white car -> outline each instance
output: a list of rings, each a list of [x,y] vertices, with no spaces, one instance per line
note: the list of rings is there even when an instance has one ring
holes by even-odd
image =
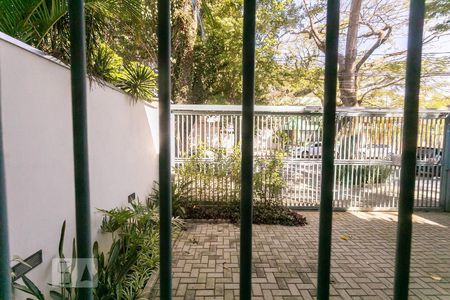
[[[361,148],[360,151],[361,156],[367,159],[375,159],[388,158],[392,156],[393,152],[391,146],[384,144],[371,144]]]
[[[322,153],[322,143],[320,142],[313,142],[303,146],[299,146],[292,148],[291,153],[292,157],[297,158],[298,158],[321,157]]]

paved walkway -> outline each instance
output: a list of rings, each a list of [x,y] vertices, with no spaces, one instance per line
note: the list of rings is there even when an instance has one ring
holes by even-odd
[[[333,299],[391,299],[393,292],[394,260],[396,232],[396,215],[392,213],[360,213],[335,212],[334,216],[332,241],[333,245],[332,257],[331,294]],[[253,299],[312,299],[316,295],[318,231],[318,212],[303,212],[310,224],[303,227],[293,227],[262,225],[254,225],[253,268]],[[238,299],[239,291],[239,269],[238,265],[239,227],[229,224],[198,224],[189,224],[176,243],[174,249],[173,276],[174,299]],[[414,218],[414,226],[410,289],[411,299],[450,299],[450,214],[432,212],[434,213],[418,213]]]

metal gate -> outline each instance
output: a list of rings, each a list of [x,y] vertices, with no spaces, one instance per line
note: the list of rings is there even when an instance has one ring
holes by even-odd
[[[401,143],[403,117],[401,110],[373,109],[338,109],[336,119],[334,207],[344,209],[396,209],[398,205],[400,171]],[[319,207],[320,190],[322,144],[322,114],[319,107],[275,107],[261,106],[255,107],[254,128],[254,158],[282,157],[282,172],[284,183],[281,198],[284,205],[292,207]],[[226,176],[220,176],[221,170],[228,167],[223,155],[229,155],[239,146],[241,120],[240,107],[233,106],[185,105],[173,105],[172,110],[172,120],[174,159],[175,168],[179,168],[194,159],[200,165],[198,174],[191,174],[191,193],[194,198],[208,202],[226,201],[238,195],[239,188],[233,179]],[[415,208],[440,208],[440,187],[442,168],[445,119],[449,113],[433,110],[420,111],[417,156],[415,202]],[[205,178],[204,172],[214,173]],[[217,152],[222,155],[222,160],[217,158]]]
[[[422,168],[417,168],[414,160],[425,158],[424,172],[439,170],[439,154],[425,154],[436,152],[427,145],[435,145],[421,135],[417,125],[429,124],[428,118],[418,117],[423,31],[425,12],[425,0],[411,0],[410,5],[406,67],[404,112],[400,188],[394,288],[394,299],[408,299],[412,236],[412,216],[414,203],[413,199],[417,176],[421,176]],[[334,156],[341,155],[342,142],[348,140],[345,153],[352,153],[350,148],[358,144],[355,133],[363,130],[353,124],[351,116],[336,117],[337,70],[340,2],[336,0],[327,0],[325,60],[323,130],[312,130],[322,134],[323,148],[320,153],[313,152],[312,156],[322,156],[321,175],[319,238],[317,273],[317,300],[329,299],[331,258],[332,214],[333,202],[336,186],[332,186],[335,175]],[[252,197],[254,117],[256,0],[244,0],[242,80],[243,89],[242,104],[242,125],[234,127],[236,139],[242,136],[242,148],[240,230],[239,297],[244,300],[251,299],[252,257]],[[77,241],[77,258],[91,258],[89,187],[86,100],[86,59],[84,0],[71,0],[69,4],[71,49],[71,59],[74,147]],[[161,299],[172,299],[171,252],[171,228],[172,208],[171,186],[170,103],[171,99],[170,60],[171,47],[170,1],[159,0],[158,5],[158,91],[160,114],[160,153],[159,162],[160,196],[160,261],[160,277]],[[11,282],[7,212],[1,118],[0,112],[0,299],[11,299]],[[384,152],[366,143],[364,152],[369,163],[359,168],[373,167],[372,160],[381,161],[388,159],[372,158],[372,153]],[[295,144],[290,150],[292,160],[297,159],[298,149],[307,159],[311,154],[305,154],[306,140],[300,145]],[[79,299],[93,300],[93,288],[77,288]],[[382,130],[377,121],[374,126],[366,125],[370,134],[362,139],[377,138],[372,133],[374,129]],[[442,153],[445,159],[444,177],[448,178],[448,154]],[[338,158],[346,169],[356,169],[347,160]],[[339,133],[348,131],[352,134],[339,140]],[[398,153],[393,153],[391,166],[398,166],[394,157]],[[205,115],[203,119],[210,124],[212,116]],[[344,171],[347,179],[356,171]],[[182,130],[178,133],[191,135],[191,131]],[[337,131],[339,144],[334,148]],[[355,160],[350,154],[346,157],[351,161]],[[364,173],[375,175],[370,169]],[[438,136],[429,134],[431,140]],[[193,126],[183,121],[184,126]],[[370,186],[372,181],[364,179]],[[313,119],[318,119],[317,112]],[[428,162],[429,155],[433,161]],[[236,112],[228,114],[233,116]]]

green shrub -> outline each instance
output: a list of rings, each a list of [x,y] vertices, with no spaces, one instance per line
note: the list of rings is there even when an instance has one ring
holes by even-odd
[[[149,199],[144,203],[136,200],[131,202],[130,206],[108,210],[100,210],[104,215],[101,227],[103,232],[112,234],[113,242],[107,255],[99,250],[97,241],[93,245],[93,257],[98,261],[98,285],[93,291],[95,300],[133,300],[138,299],[146,283],[159,263],[159,222],[158,203]],[[39,300],[46,299],[33,282],[26,277],[22,277],[23,284],[14,283],[13,287],[29,294]],[[76,289],[70,288],[61,288],[50,291],[50,299],[73,300],[78,299]],[[63,258],[65,227],[64,221],[61,231],[61,236],[59,246],[59,257]],[[180,219],[173,218],[173,226],[175,231],[181,230],[183,223]],[[76,248],[74,239],[72,257],[76,257]]]
[[[228,152],[224,149],[219,147],[207,148],[197,145],[195,154],[187,158],[180,166],[175,169],[175,183],[184,183],[189,182],[190,192],[194,201],[213,202],[228,202],[238,198],[240,194],[241,182],[241,155],[240,146],[236,145],[232,150]],[[283,152],[277,152],[273,157],[255,157],[254,162],[254,173],[253,182],[254,198],[258,201],[281,202],[281,194],[285,184],[285,180],[283,177]]]
[[[191,190],[190,186],[191,182],[187,181],[188,182],[173,182],[171,190],[172,202],[172,213],[173,217],[185,218],[186,214],[186,207],[191,201]],[[159,203],[160,199],[159,187],[159,183],[155,181],[152,193],[148,198],[157,203]]]
[[[94,250],[94,257],[99,258],[99,286],[96,290],[99,299],[135,299],[142,291],[144,286],[159,263],[159,203],[149,198],[144,204],[138,200],[132,201],[128,207],[118,208],[110,210],[101,210],[104,214],[101,228],[103,232],[112,234],[113,238],[113,243],[109,252],[109,258],[107,262],[102,255],[97,255]],[[182,227],[183,223],[180,219],[174,218],[172,222],[175,231],[179,231]]]
[[[128,207],[116,208],[109,210],[99,210],[104,214],[101,229],[104,233],[111,233],[113,237],[113,242],[110,249],[108,260],[103,254],[98,252],[98,248],[94,247],[94,257],[98,259],[98,287],[95,291],[95,295],[100,299],[135,299],[137,295],[141,292],[145,284],[150,277],[152,271],[158,266],[159,260],[159,218],[157,206],[152,202],[148,200],[145,204],[136,199]]]
[[[357,165],[353,166],[349,165],[336,166],[337,170],[336,175],[338,182],[343,183],[348,183],[352,185],[357,185],[362,187],[366,185],[373,184],[378,184],[386,182],[392,171],[389,166],[375,165]]]
[[[123,63],[123,59],[114,52],[107,44],[100,43],[97,48],[93,50],[90,54],[90,62],[88,65],[88,73],[94,81],[96,77],[107,82],[113,83],[117,82],[120,76]]]
[[[305,217],[294,211],[280,205],[256,204],[253,209],[253,224],[269,224],[291,226],[303,226],[307,224]]]
[[[150,67],[140,63],[136,62],[132,62],[123,65],[123,71],[120,75],[117,85],[119,87],[124,91],[132,96],[136,101],[139,99],[150,100],[156,96],[156,81],[157,75],[155,71]]]
[[[285,185],[285,180],[282,173],[283,167],[283,155],[281,152],[277,152],[274,157],[266,158],[256,158],[254,165],[254,180],[253,185],[255,197],[257,200],[267,202],[276,202],[281,205],[281,198],[282,190]]]
[[[253,224],[267,224],[293,226],[302,226],[307,224],[306,218],[296,212],[277,204],[268,202],[259,201],[254,203],[253,210]],[[205,219],[226,220],[234,223],[238,223],[240,218],[240,204],[237,200],[213,205],[197,204],[191,204],[186,209],[186,217],[192,219]]]
[[[241,186],[241,153],[240,146],[236,145],[231,151],[219,147],[207,148],[197,145],[195,153],[187,158],[182,165],[175,169],[175,186],[183,188],[173,188],[173,198],[174,216],[182,202],[184,217],[192,219],[223,219],[238,222],[240,215],[240,209],[239,202]],[[272,157],[254,157],[254,171],[253,184],[254,198],[253,223],[260,224],[303,225],[307,222],[302,216],[282,206],[281,194],[286,182],[283,176],[283,152],[278,152]]]
[[[220,203],[212,205],[210,204],[193,203],[189,204],[186,208],[186,218],[191,219],[207,219],[226,220],[230,221],[234,223],[238,222],[239,218],[239,201],[229,201],[231,202]]]

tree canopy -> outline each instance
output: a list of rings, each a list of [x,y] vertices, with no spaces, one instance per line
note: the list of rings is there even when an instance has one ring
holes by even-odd
[[[173,101],[177,103],[240,103],[242,86],[241,74],[242,22],[243,0],[172,0],[172,83]],[[323,95],[324,43],[326,0],[259,0],[257,11],[256,64],[256,101],[261,104],[320,105]],[[408,0],[342,0],[341,7],[339,66],[338,105],[353,106],[401,106],[403,99],[408,13]],[[152,100],[156,95],[157,54],[156,23],[157,15],[156,0],[86,0],[88,70],[90,77],[114,84],[136,98]],[[70,64],[67,0],[1,0],[0,30],[43,50]],[[427,17],[424,48],[421,104],[425,107],[450,105],[448,88],[450,49],[441,45],[448,41],[450,0],[430,0],[427,5]]]

